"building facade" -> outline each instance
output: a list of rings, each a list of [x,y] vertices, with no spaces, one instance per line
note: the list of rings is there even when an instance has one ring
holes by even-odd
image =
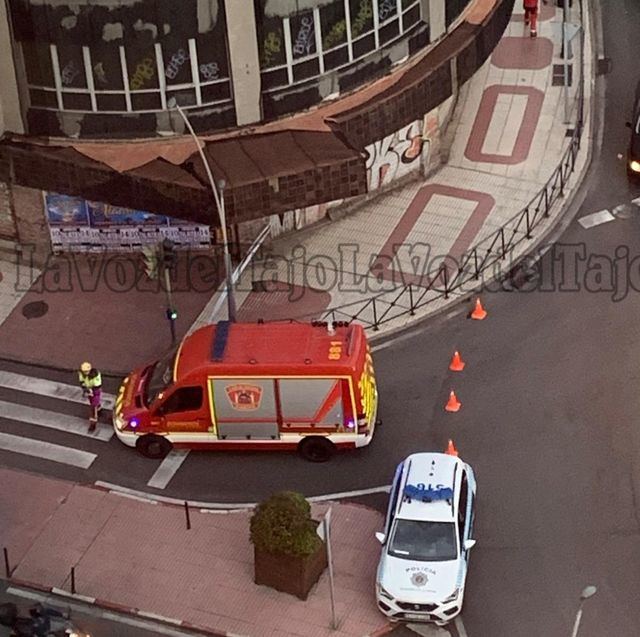
[[[507,24],[515,0],[139,0],[0,0],[0,45],[5,63],[0,66],[0,123],[4,135],[0,143],[0,241],[30,242],[50,249],[134,249],[165,236],[203,247],[209,240],[208,228],[218,225],[214,202],[203,165],[175,107],[180,106],[205,144],[205,154],[215,176],[226,181],[227,218],[232,236],[248,241],[265,222],[283,231],[320,219],[331,205],[346,203],[432,165],[439,132],[457,90],[487,58]]]
[[[174,101],[188,111],[196,132],[206,132],[260,122],[294,113],[357,89],[423,49],[454,22],[470,0],[239,0],[6,0],[10,23],[10,38],[25,130],[32,135],[63,136],[85,138],[127,138],[166,134],[171,125],[167,113]]]

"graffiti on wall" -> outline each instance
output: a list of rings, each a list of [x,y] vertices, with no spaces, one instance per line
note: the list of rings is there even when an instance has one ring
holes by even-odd
[[[269,218],[271,236],[274,237],[292,231],[301,229],[324,218],[328,208],[332,203],[325,203],[288,211],[282,214],[271,215]]]
[[[414,171],[420,167],[421,158],[425,144],[423,137],[423,124],[422,120],[416,120],[403,128],[366,147],[367,157],[366,166],[369,185],[369,191],[375,190]]]

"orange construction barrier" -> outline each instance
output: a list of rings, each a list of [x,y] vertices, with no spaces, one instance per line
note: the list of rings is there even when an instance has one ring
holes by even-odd
[[[445,410],[449,412],[456,412],[460,410],[462,404],[458,400],[456,396],[454,391],[452,390],[450,394],[449,398],[445,406]]]
[[[482,320],[487,316],[487,312],[484,309],[479,298],[477,298],[475,306],[473,311],[471,314],[471,318],[477,320]]]
[[[450,438],[445,452],[446,454],[458,457],[460,455],[459,454],[452,440]]]
[[[460,355],[458,351],[455,351],[450,364],[449,369],[453,371],[463,371],[466,363],[462,360]]]

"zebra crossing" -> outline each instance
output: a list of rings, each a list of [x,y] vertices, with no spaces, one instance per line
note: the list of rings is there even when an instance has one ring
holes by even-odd
[[[74,414],[83,412],[78,406],[88,404],[81,388],[68,384],[0,369],[0,451],[31,457],[85,470],[91,468],[99,453],[90,441],[108,444],[115,435],[111,424],[100,422],[94,432],[89,431],[88,416],[82,417]],[[144,477],[147,487],[158,490],[165,490],[188,456],[188,450],[173,450],[159,463],[146,459],[152,476],[147,481]],[[105,411],[113,410],[115,396],[103,392],[102,401]],[[46,409],[25,403],[34,401],[34,397],[49,399]],[[45,432],[60,432],[62,436],[47,436]],[[61,444],[68,440],[71,444]]]
[[[84,439],[88,439],[107,444],[114,435],[112,427],[102,422],[93,432],[89,432],[88,417],[80,417],[67,412],[72,411],[78,412],[77,404],[87,404],[80,387],[40,378],[28,376],[0,369],[0,387],[11,392],[4,391],[5,399],[0,399],[0,450],[82,469],[89,469],[98,456],[95,451],[78,448],[84,445],[66,445],[48,440],[44,432],[53,431]],[[55,400],[56,409],[45,409],[27,404],[28,398],[34,395]],[[108,409],[113,407],[115,396],[108,394],[103,394],[103,405]],[[10,400],[6,399],[6,393],[10,393]],[[67,409],[68,404],[73,406],[71,410]]]

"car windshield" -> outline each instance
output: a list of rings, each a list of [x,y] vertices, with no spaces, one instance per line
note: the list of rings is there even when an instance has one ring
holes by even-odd
[[[149,378],[146,388],[145,400],[148,407],[157,399],[159,393],[165,390],[173,381],[173,373],[175,357],[177,352],[177,347],[172,349],[155,364]]]
[[[389,554],[399,558],[422,561],[444,561],[458,559],[455,524],[451,522],[432,522],[401,519],[396,519],[388,549]]]

